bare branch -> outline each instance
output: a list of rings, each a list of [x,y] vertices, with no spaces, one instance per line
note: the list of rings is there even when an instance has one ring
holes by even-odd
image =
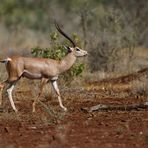
[[[86,112],[90,113],[88,112],[101,111],[108,111],[113,110],[128,111],[135,110],[144,109],[148,109],[148,102],[144,102],[144,103],[135,104],[127,105],[116,105],[118,106],[114,105],[107,105],[101,104],[94,106],[85,108],[81,108],[82,111]]]

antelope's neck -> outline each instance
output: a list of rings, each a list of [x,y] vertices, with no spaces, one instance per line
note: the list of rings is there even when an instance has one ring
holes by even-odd
[[[66,71],[71,68],[74,63],[75,63],[76,59],[76,58],[72,52],[70,53],[66,56],[60,61],[59,72],[61,73]]]

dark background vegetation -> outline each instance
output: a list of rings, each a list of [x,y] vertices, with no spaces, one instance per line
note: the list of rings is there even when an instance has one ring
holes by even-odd
[[[77,0],[0,0],[0,41],[1,57],[11,54],[16,54],[26,55],[31,52],[31,48],[39,46],[44,47],[50,47],[49,36],[52,32],[56,31],[54,25],[55,18],[62,26],[65,31],[72,36],[75,32],[79,37],[82,43],[82,47],[90,53],[87,62],[87,70],[91,72],[101,71],[106,72],[130,72],[147,66],[147,58],[146,58],[148,42],[148,16],[147,18],[148,10],[148,4],[147,0]]]

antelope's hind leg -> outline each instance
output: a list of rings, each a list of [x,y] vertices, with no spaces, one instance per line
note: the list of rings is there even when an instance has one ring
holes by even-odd
[[[3,93],[4,85],[2,84],[0,84],[0,112],[3,112],[3,108],[2,104],[3,98]]]
[[[8,87],[8,85],[7,81],[8,80],[4,81],[0,84],[0,110],[2,113],[5,109],[5,107],[7,107],[8,103],[7,105],[8,101],[5,99],[7,96],[7,91],[6,91]],[[6,102],[7,102],[7,103],[6,104]]]
[[[12,92],[16,84],[21,77],[20,75],[20,77],[14,80],[6,80],[5,83],[5,87],[4,87],[2,96],[6,95],[5,94],[5,90],[7,92],[9,101],[11,106],[16,113],[17,111],[17,110],[14,103],[12,96]]]
[[[4,86],[3,84],[3,89],[2,87],[0,94],[1,92],[0,96],[1,94],[0,98],[0,102],[1,110],[5,110],[5,106],[7,108],[8,103],[7,105],[5,98],[7,95],[5,94],[8,94],[8,97],[11,105],[14,111],[17,112],[17,110],[15,106],[14,102],[12,98],[12,92],[15,85],[15,83],[9,83],[5,82]]]
[[[12,82],[14,83],[10,83],[7,89],[6,89],[8,96],[11,106],[16,113],[17,111],[17,110],[14,103],[12,96],[12,92],[15,86],[16,82]]]
[[[0,84],[0,106],[2,106],[2,100],[3,96],[2,98],[3,93],[4,85]]]

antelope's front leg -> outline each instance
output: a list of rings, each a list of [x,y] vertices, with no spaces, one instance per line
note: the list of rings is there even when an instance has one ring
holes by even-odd
[[[56,80],[52,80],[51,82],[53,87],[55,91],[58,96],[58,100],[61,108],[65,110],[63,111],[67,111],[67,108],[65,107],[64,106],[62,103],[60,92],[58,87],[57,82]]]
[[[41,82],[40,86],[40,90],[39,94],[35,99],[32,105],[32,112],[36,112],[36,104],[38,101],[43,92],[43,89],[46,83],[48,83],[47,79],[42,79]]]

